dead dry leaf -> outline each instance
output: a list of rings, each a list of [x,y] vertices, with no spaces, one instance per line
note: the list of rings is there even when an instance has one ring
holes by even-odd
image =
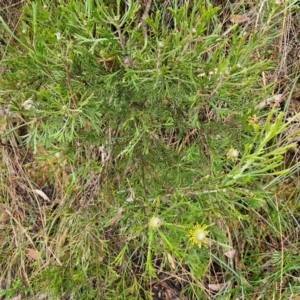
[[[63,233],[60,238],[60,246],[63,246],[66,240],[67,235],[69,231],[69,229],[67,228],[65,229],[64,229]]]
[[[34,260],[38,260],[41,259],[41,255],[40,254],[37,250],[29,248],[28,247],[25,251],[26,256]]]
[[[129,190],[130,194],[129,197],[127,197],[126,201],[130,203],[134,201],[135,197],[135,193],[130,184],[128,180],[127,179],[129,186]]]
[[[117,60],[117,57],[116,56],[112,56],[110,57],[109,57],[98,60],[99,64],[101,62],[109,62]]]
[[[199,74],[198,73],[197,77],[202,77],[206,76],[206,73],[204,72]]]
[[[235,249],[231,249],[231,250],[224,252],[224,255],[229,258],[232,259],[236,254],[236,250]]]
[[[175,270],[175,263],[173,258],[168,252],[167,257],[169,262],[173,270],[174,268]]]
[[[255,106],[255,110],[260,109],[261,109],[265,106],[267,105],[276,104],[278,106],[280,105],[278,104],[284,100],[283,94],[278,94],[276,95],[275,95],[271,97],[264,100]]]
[[[111,226],[112,225],[120,219],[122,215],[123,209],[122,207],[121,207],[113,218],[108,222],[107,226]]]
[[[46,201],[50,201],[49,197],[41,190],[35,189],[33,191],[40,196]]]
[[[21,300],[22,298],[22,294],[18,294],[20,295],[15,296],[12,298],[9,299],[13,300]]]
[[[230,16],[230,21],[233,23],[242,23],[247,21],[248,19],[248,17],[241,15],[236,15],[234,14]]]
[[[213,291],[217,291],[216,292],[220,290],[221,290],[221,288],[225,285],[221,284],[208,284],[208,288]]]
[[[10,219],[9,214],[4,210],[6,210],[6,206],[4,204],[0,204],[0,224],[6,224],[9,220]]]
[[[207,240],[207,244],[206,244],[208,248],[211,248],[213,246],[213,242],[209,240]]]

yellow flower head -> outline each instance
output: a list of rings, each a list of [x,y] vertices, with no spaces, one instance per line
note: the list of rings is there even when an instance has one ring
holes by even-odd
[[[252,126],[255,130],[257,134],[260,126],[260,125],[258,121],[258,117],[257,119],[256,115],[251,115],[253,116],[249,116],[247,120],[248,120],[248,125]]]
[[[202,244],[207,244],[207,236],[209,232],[207,229],[208,225],[199,225],[198,223],[192,228],[194,229],[189,230],[189,232],[188,236],[190,237],[190,241],[193,245],[196,244],[200,249],[202,246]]]
[[[149,225],[152,229],[157,230],[162,224],[162,222],[160,218],[154,216],[150,219],[149,224]]]
[[[235,161],[237,160],[239,155],[239,151],[238,150],[233,148],[232,146],[227,152],[226,154],[227,158],[233,160],[231,161]]]
[[[259,122],[258,121],[258,119],[256,115],[252,115],[248,117],[248,124],[255,123]]]

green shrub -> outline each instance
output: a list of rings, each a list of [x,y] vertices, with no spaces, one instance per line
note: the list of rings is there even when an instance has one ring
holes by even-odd
[[[262,249],[255,242],[262,234],[254,224],[265,217],[271,233],[277,238],[289,230],[288,222],[280,226],[277,219],[290,213],[285,206],[277,206],[275,215],[268,215],[274,202],[267,184],[279,175],[288,174],[289,169],[282,166],[284,153],[297,146],[288,140],[292,136],[286,133],[297,116],[287,122],[277,108],[259,112],[254,107],[276,92],[274,83],[265,84],[262,75],[273,68],[276,62],[271,60],[270,50],[276,38],[281,35],[280,24],[282,17],[291,12],[296,1],[280,5],[270,0],[260,9],[250,4],[219,6],[213,1],[153,1],[150,11],[135,1],[28,1],[24,6],[18,23],[12,29],[0,18],[4,30],[11,35],[3,51],[2,64],[5,70],[2,80],[1,101],[19,120],[17,124],[12,124],[5,134],[7,138],[18,134],[17,129],[24,129],[18,137],[39,160],[49,161],[56,153],[57,165],[51,176],[54,183],[63,182],[58,195],[58,207],[44,213],[43,234],[30,241],[43,256],[39,262],[40,274],[29,271],[33,290],[48,290],[57,296],[61,293],[72,293],[76,299],[123,299],[152,298],[149,289],[149,278],[158,276],[159,268],[178,274],[183,283],[181,290],[189,299],[210,299],[212,292],[205,288],[205,278],[210,278],[213,264],[218,265],[224,277],[215,295],[249,298],[259,280],[250,269],[253,261],[259,262]],[[227,251],[239,251],[241,264],[248,265],[244,271],[234,268]],[[243,22],[234,21],[231,16],[248,15]],[[274,282],[282,279],[284,268],[281,264],[281,274],[273,277]],[[159,225],[153,225],[153,216],[159,218]],[[251,120],[256,113],[258,120]],[[232,283],[236,288],[228,289]]]

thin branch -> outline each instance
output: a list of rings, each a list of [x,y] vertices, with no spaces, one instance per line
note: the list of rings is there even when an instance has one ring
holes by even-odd
[[[147,22],[146,24],[145,20],[149,15],[150,7],[151,9],[152,0],[148,0],[143,14],[141,24],[140,22],[139,27],[141,27],[143,31],[144,41],[144,46],[142,50],[142,52],[146,49],[147,43]]]
[[[118,20],[116,23],[116,25],[115,23],[117,29],[118,35],[120,42],[123,54],[127,53],[126,52],[125,44],[125,40],[122,34],[121,29],[119,22]]]
[[[70,71],[69,66],[67,62],[64,62],[65,67],[66,71],[66,76],[67,82],[71,96],[71,98],[76,109],[78,106],[78,105],[75,94],[74,94],[72,89],[70,75]]]

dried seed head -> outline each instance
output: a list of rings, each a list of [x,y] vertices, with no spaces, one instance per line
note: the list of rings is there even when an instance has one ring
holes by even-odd
[[[152,217],[149,222],[149,226],[153,229],[158,229],[162,224],[162,222],[160,218],[156,217]]]
[[[61,33],[59,32],[53,34],[56,36],[56,37],[58,41],[61,40]]]
[[[231,148],[230,148],[227,153],[227,155],[228,159],[235,160],[237,160],[239,155],[239,151],[237,149]]]
[[[129,68],[131,68],[133,65],[133,61],[131,57],[127,56],[126,55],[123,59],[123,63]]]
[[[165,44],[164,42],[159,42],[158,45],[159,48],[164,48]]]
[[[23,102],[22,107],[24,110],[29,110],[31,109],[33,105],[33,100],[31,96],[30,98],[29,98],[25,101]]]
[[[56,152],[55,155],[56,159],[60,159],[62,157],[61,152]]]

